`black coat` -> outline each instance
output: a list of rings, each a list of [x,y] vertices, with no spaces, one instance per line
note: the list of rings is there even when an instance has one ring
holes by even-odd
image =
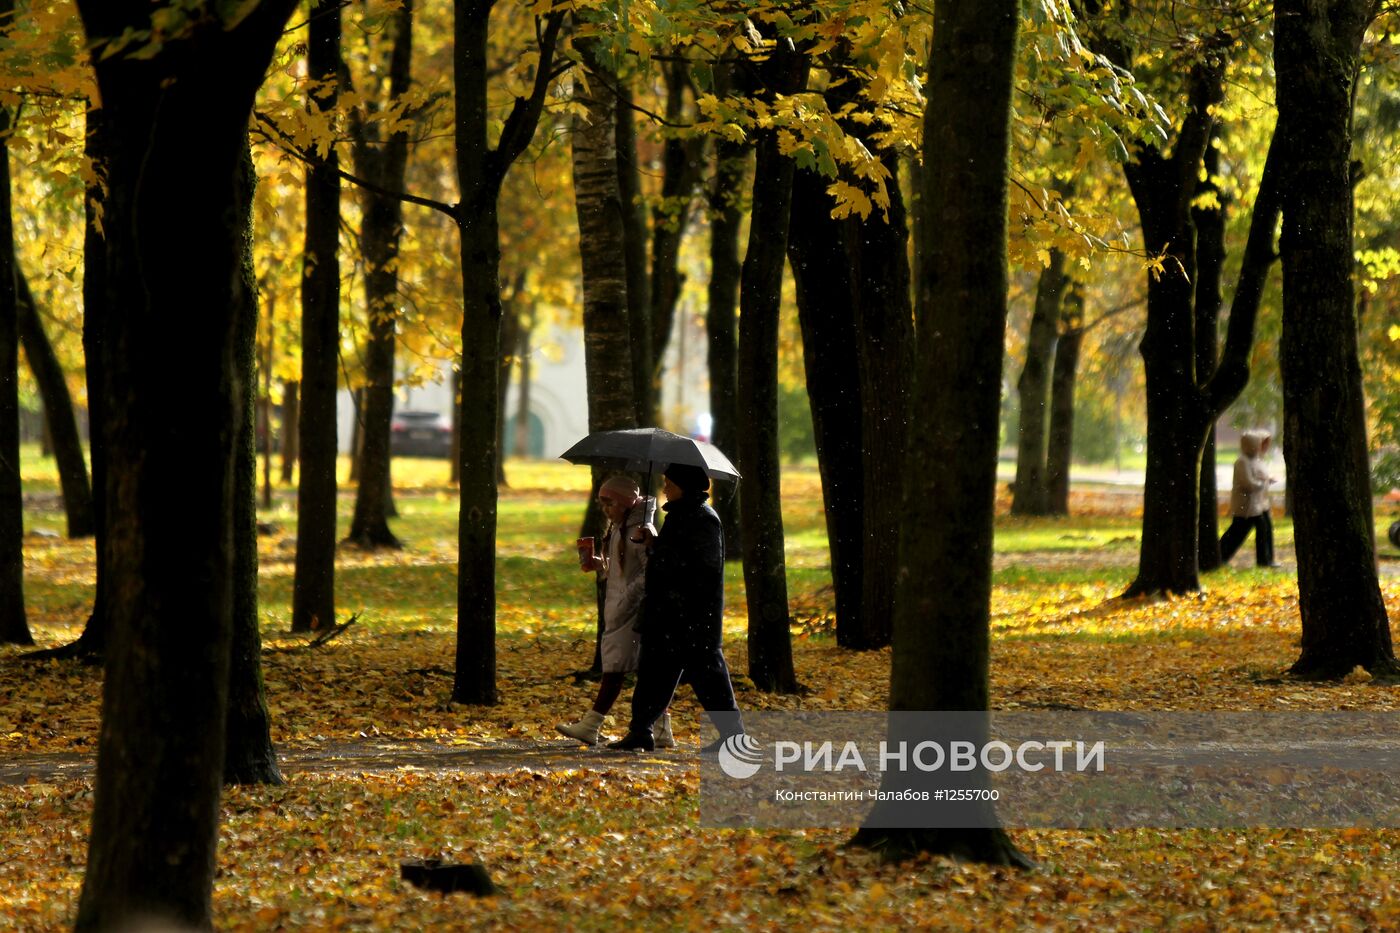
[[[643,642],[678,651],[702,651],[720,648],[722,639],[724,554],[724,537],[720,519],[701,495],[687,496],[663,505],[667,517],[650,553],[646,570],[643,634]]]

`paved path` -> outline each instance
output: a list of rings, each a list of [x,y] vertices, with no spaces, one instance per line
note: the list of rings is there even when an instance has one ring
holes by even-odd
[[[500,773],[521,769],[540,770],[621,770],[651,773],[683,772],[699,761],[694,746],[650,753],[616,752],[602,748],[590,749],[569,741],[507,742],[472,747],[452,746],[423,741],[383,741],[335,742],[312,746],[279,749],[279,763],[284,773],[352,773],[409,770],[440,772]],[[91,778],[96,756],[83,753],[44,753],[0,758],[0,784],[50,783]]]

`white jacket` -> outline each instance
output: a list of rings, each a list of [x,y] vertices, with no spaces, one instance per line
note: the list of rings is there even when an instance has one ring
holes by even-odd
[[[1260,430],[1251,430],[1243,433],[1240,440],[1241,455],[1235,461],[1231,499],[1231,514],[1236,517],[1253,517],[1267,512],[1270,507],[1269,486],[1272,480],[1264,466],[1261,455],[1262,442],[1270,437],[1268,432]]]

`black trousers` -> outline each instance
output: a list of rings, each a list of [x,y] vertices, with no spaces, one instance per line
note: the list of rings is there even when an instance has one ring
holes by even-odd
[[[632,698],[632,715],[629,731],[634,734],[651,734],[654,722],[668,706],[683,677],[690,685],[723,738],[743,731],[742,720],[735,700],[728,668],[720,648],[696,649],[661,641],[651,642],[643,634],[637,679]]]
[[[1266,511],[1260,515],[1249,517],[1234,517],[1231,524],[1220,538],[1220,547],[1222,562],[1228,563],[1241,546],[1252,529],[1255,533],[1256,562],[1258,566],[1269,566],[1274,564],[1273,534],[1270,513]]]

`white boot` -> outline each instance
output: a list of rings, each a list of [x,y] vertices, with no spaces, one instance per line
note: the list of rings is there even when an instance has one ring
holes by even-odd
[[[670,713],[664,713],[657,722],[654,729],[654,736],[655,748],[660,749],[676,748],[677,744],[672,734]]]
[[[589,709],[578,722],[565,724],[557,724],[556,729],[564,735],[575,739],[587,745],[596,746],[600,740],[600,730],[603,720],[603,715],[595,710]]]

